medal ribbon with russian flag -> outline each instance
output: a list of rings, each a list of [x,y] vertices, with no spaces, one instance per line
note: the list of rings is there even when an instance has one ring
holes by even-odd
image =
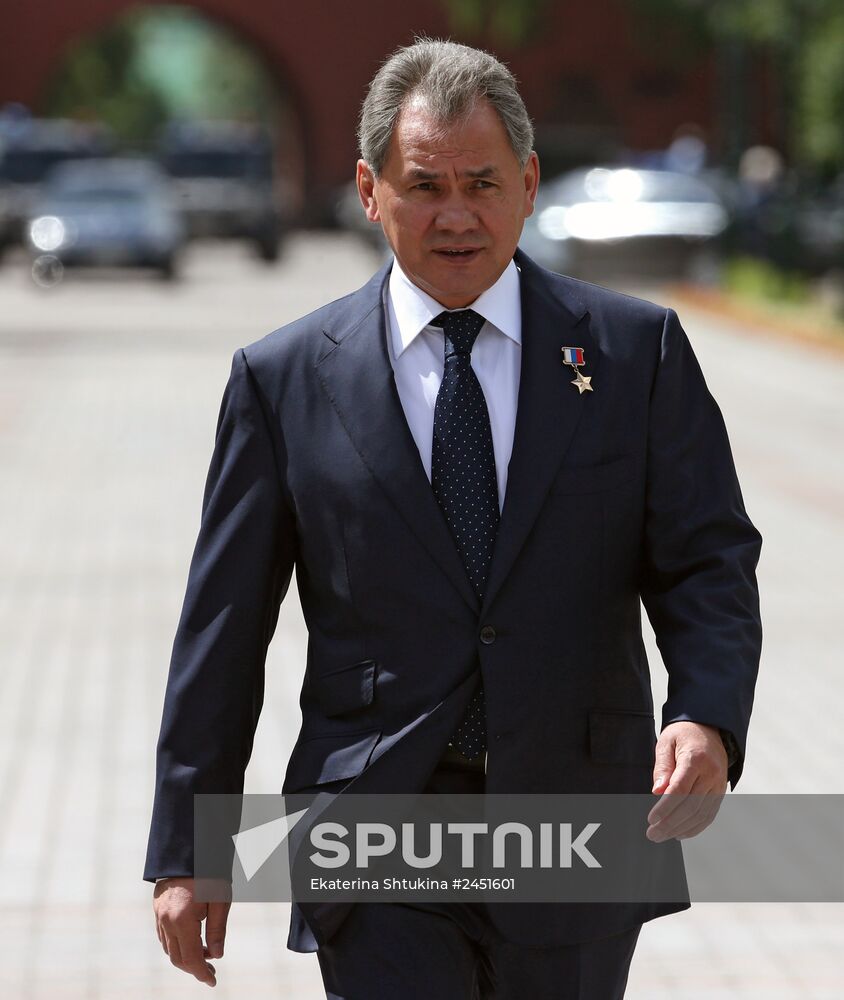
[[[582,395],[584,391],[594,391],[591,385],[591,376],[585,376],[581,374],[579,368],[585,364],[584,353],[583,349],[579,347],[571,347],[565,346],[561,348],[563,363],[573,368],[575,372],[576,378],[570,383],[577,387],[579,394]]]

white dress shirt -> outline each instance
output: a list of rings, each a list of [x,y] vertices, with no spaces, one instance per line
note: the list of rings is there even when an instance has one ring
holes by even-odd
[[[444,339],[442,329],[430,326],[430,322],[443,311],[444,307],[409,280],[395,260],[385,293],[388,349],[403,410],[429,480],[431,473],[434,409],[444,370]],[[471,364],[483,391],[489,413],[496,467],[499,509],[503,507],[514,434],[521,365],[521,308],[519,272],[512,260],[496,283],[480,295],[470,307],[486,320],[472,349]]]

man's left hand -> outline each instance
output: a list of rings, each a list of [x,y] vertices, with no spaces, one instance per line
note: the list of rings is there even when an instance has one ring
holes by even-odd
[[[718,728],[684,720],[667,725],[663,730],[656,745],[653,792],[661,797],[648,816],[649,826],[646,832],[647,838],[655,842],[662,842],[672,838],[683,839],[695,836],[707,827],[715,818],[727,787],[727,755]]]

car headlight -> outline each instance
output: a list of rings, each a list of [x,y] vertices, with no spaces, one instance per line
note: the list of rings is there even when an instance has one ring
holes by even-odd
[[[554,205],[547,208],[542,211],[537,221],[537,227],[542,235],[550,240],[564,240],[569,238],[570,234],[566,223],[567,210],[566,206],[558,206]]]
[[[35,248],[48,253],[59,249],[65,242],[67,235],[67,230],[61,219],[55,216],[41,216],[32,221],[29,227],[29,240]]]

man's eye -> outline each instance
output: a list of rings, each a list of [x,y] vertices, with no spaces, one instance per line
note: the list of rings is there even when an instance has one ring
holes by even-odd
[[[487,188],[491,188],[494,186],[491,182],[484,180],[479,179],[475,182],[474,187],[483,189]]]
[[[421,182],[415,185],[415,190],[428,191],[434,190],[434,185],[430,182]]]

